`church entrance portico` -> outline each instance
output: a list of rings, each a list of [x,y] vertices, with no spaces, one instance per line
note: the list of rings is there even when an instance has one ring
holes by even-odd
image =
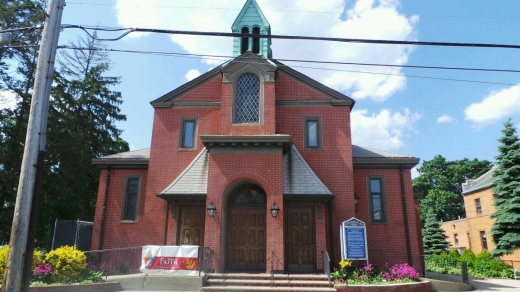
[[[251,183],[245,183],[233,189],[230,193],[227,202],[226,230],[225,245],[225,267],[226,271],[254,272],[266,272],[266,195],[263,189]]]

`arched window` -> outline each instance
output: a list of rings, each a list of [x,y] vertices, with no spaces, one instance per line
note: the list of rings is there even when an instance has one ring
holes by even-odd
[[[244,52],[248,51],[249,45],[249,38],[245,36],[241,38],[241,54],[246,53]],[[241,30],[242,35],[243,34],[249,34],[249,28],[245,27]]]
[[[259,54],[260,50],[260,38],[253,38],[253,52],[257,54]],[[260,28],[258,27],[254,27],[252,33],[253,31],[253,35],[259,35],[260,33]]]
[[[236,84],[235,118],[235,123],[260,123],[260,82],[259,77],[254,74],[250,73],[246,73],[241,76],[238,80]]]

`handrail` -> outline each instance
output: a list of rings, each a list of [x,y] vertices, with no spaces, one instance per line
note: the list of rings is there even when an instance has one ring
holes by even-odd
[[[274,282],[274,263],[273,265],[274,261],[274,250],[272,250],[271,255],[271,274],[270,287],[274,288],[275,287]]]
[[[330,258],[327,251],[323,249],[322,254],[323,259],[324,273],[327,275],[328,279],[330,288],[331,287],[333,287],[333,285],[331,279],[330,259]]]

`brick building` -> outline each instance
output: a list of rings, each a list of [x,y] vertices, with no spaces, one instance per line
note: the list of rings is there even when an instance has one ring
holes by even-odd
[[[151,148],[97,158],[92,162],[102,168],[96,210],[92,249],[106,249],[145,245],[177,245],[190,244],[208,247],[214,251],[218,271],[264,272],[273,268],[276,272],[301,273],[323,270],[322,251],[327,251],[335,264],[341,259],[339,226],[344,221],[355,216],[367,224],[368,255],[371,263],[379,265],[408,262],[420,269],[422,251],[420,228],[411,182],[410,169],[418,163],[419,158],[352,145],[350,115],[354,100],[296,71],[272,58],[269,24],[254,0],[248,0],[232,27],[233,32],[265,36],[260,38],[246,36],[235,38],[233,49],[235,58],[151,102],[155,110]]]
[[[471,249],[476,255],[485,250],[492,251],[496,247],[492,240],[491,229],[495,219],[491,219],[490,215],[496,211],[494,204],[494,195],[493,188],[497,179],[493,175],[495,169],[492,169],[475,180],[468,180],[463,186],[464,203],[466,212],[466,218],[458,220],[443,222],[441,226],[452,248],[456,248],[461,252],[465,249]],[[502,256],[501,259],[516,268],[520,268],[520,250],[516,250],[513,254]]]

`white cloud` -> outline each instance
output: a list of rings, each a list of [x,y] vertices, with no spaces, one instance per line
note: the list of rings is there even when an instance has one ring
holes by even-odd
[[[409,109],[405,109],[400,112],[393,112],[387,109],[383,109],[378,113],[370,113],[366,110],[353,110],[351,115],[352,135],[353,144],[362,146],[366,146],[384,150],[394,150],[403,147],[405,144],[404,140],[408,137],[408,132],[415,132],[413,125],[421,118],[419,114],[415,113],[411,113]]]
[[[268,0],[257,0],[271,26],[273,35],[299,35],[344,38],[384,39],[393,40],[416,40],[417,16],[407,16],[399,13],[398,9],[400,4],[399,0],[359,0],[347,8],[347,12],[342,21],[341,16],[351,1],[339,0],[298,0],[290,1]],[[172,1],[150,0],[145,3],[140,0],[118,0],[116,7],[120,24],[129,27],[142,27],[197,31],[230,32],[230,28],[245,1],[232,0],[193,0],[186,4],[172,4]],[[282,40],[274,39],[272,47],[274,58],[394,64],[401,65],[407,63],[409,56],[413,50],[412,46],[394,45],[352,44],[333,42]],[[344,92],[357,99],[371,98],[377,101],[384,101],[397,91],[405,90],[406,84],[406,77],[394,75],[402,74],[401,68],[330,65],[317,64],[307,67],[317,67],[337,70],[366,71],[393,75],[365,74],[354,72],[323,70],[315,70],[307,68],[298,68],[298,63],[286,62],[292,67],[327,85]],[[232,55],[232,39],[223,37],[176,35],[170,38],[186,51],[195,54]],[[206,59],[203,61],[214,66],[223,61]],[[139,37],[144,36],[131,34],[130,36]]]
[[[201,74],[199,70],[195,69],[191,69],[186,73],[185,77],[187,81],[190,81],[200,76]]]
[[[520,113],[520,84],[515,86],[495,92],[493,92],[486,97],[479,103],[473,103],[464,110],[466,120],[472,121],[475,125],[480,127],[492,123],[499,121],[507,117]]]
[[[14,92],[10,91],[4,91],[0,90],[0,109],[10,108],[14,108],[16,105],[16,95]]]
[[[437,123],[451,123],[455,122],[455,119],[447,115],[442,115],[444,116],[440,116],[437,120]]]

